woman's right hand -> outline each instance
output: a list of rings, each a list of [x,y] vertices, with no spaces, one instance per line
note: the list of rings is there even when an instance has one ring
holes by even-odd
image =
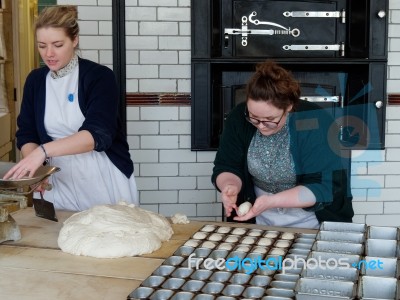
[[[237,207],[236,203],[237,201],[237,197],[240,191],[240,189],[236,186],[231,184],[227,184],[221,191],[222,200],[224,207],[226,216],[229,217],[231,214],[234,208],[236,212],[237,211]]]

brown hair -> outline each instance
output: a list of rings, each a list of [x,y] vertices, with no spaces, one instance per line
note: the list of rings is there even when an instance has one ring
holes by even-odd
[[[269,102],[276,107],[280,109],[286,109],[291,105],[295,108],[299,102],[300,92],[300,85],[294,78],[291,73],[273,61],[268,60],[262,63],[257,64],[255,73],[252,76],[248,82],[246,87],[247,99],[251,99],[255,101],[264,101]]]
[[[77,21],[78,17],[77,7],[70,5],[61,5],[59,6],[53,6],[45,7],[40,13],[35,23],[34,29],[36,33],[36,31],[41,28],[53,27],[56,28],[63,28],[67,36],[72,40],[73,40],[78,36],[79,32],[79,26]]]

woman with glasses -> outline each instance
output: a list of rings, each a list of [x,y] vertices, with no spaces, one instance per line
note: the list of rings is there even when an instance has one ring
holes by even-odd
[[[322,221],[332,221],[351,222],[353,217],[352,200],[347,172],[348,162],[345,155],[341,155],[338,131],[335,122],[329,114],[314,103],[300,100],[300,89],[299,84],[288,71],[271,61],[267,61],[258,65],[246,88],[247,97],[245,102],[238,105],[231,111],[225,123],[214,165],[212,181],[221,194],[223,204],[228,221],[244,221],[273,226],[309,228],[318,228]],[[249,212],[242,216],[237,215],[238,205],[248,201],[253,204]]]
[[[78,12],[75,6],[48,6],[40,12],[35,24],[35,32],[38,51],[45,65],[32,71],[26,78],[20,114],[18,118],[17,145],[24,158],[6,174],[4,179],[13,178],[32,177],[38,168],[45,162],[61,168],[61,171],[51,176],[49,182],[53,188],[45,193],[44,198],[53,203],[56,209],[79,211],[88,209],[95,205],[114,204],[122,200],[128,203],[139,204],[135,179],[133,171],[134,166],[129,153],[129,147],[122,129],[122,124],[118,114],[118,95],[117,84],[114,73],[107,67],[78,56],[79,33]],[[44,193],[43,185],[35,190]]]

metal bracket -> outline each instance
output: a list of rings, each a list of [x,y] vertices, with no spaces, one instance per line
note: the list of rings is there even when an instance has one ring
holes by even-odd
[[[277,23],[260,21],[252,18],[258,14],[256,12],[252,12],[249,16],[249,19],[245,16],[242,17],[242,28],[224,28],[225,49],[228,47],[229,35],[242,35],[242,46],[247,46],[247,38],[249,34],[256,35],[291,35],[294,37],[298,37],[300,34],[300,30],[296,28],[292,29],[291,28],[287,28]],[[256,25],[268,25],[280,28],[282,29],[248,29],[248,21]]]
[[[340,96],[304,96],[305,97],[300,97],[300,99],[305,100],[311,102],[330,102],[339,103],[340,101]]]
[[[327,45],[284,45],[283,48],[284,50],[301,51],[340,51],[340,56],[344,57],[345,53],[345,46],[343,42],[339,44]]]
[[[341,23],[346,23],[346,13],[345,9],[340,10],[342,11],[293,11],[291,12],[287,11],[282,14],[286,17],[303,18],[341,18]]]

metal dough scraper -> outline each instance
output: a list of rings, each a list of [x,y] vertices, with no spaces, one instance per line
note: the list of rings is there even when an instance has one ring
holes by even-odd
[[[40,194],[41,198],[40,199],[34,198],[32,199],[35,212],[36,216],[39,217],[47,219],[53,221],[58,222],[58,221],[54,207],[53,203],[45,200],[43,197],[43,193],[41,191]]]

